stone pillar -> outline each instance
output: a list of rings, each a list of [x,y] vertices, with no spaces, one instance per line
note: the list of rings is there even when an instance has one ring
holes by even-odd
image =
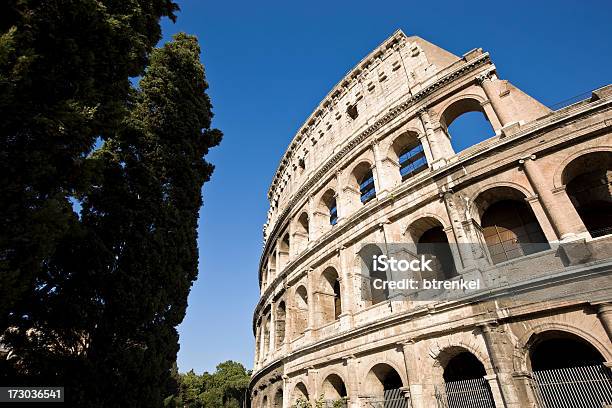
[[[435,132],[429,113],[426,107],[419,111],[420,119],[425,132],[426,140],[428,143],[432,158],[430,165],[433,169],[439,168],[446,164],[447,159],[454,154],[448,135],[444,132]]]
[[[308,269],[307,273],[308,279],[307,291],[308,301],[308,325],[305,331],[305,335],[313,336],[315,325],[315,304],[314,299],[315,285],[313,275],[313,269]]]
[[[415,343],[412,339],[408,341],[399,343],[403,354],[408,383],[408,392],[412,408],[424,408],[426,407],[423,395],[423,388],[420,375],[421,371],[419,357],[415,349]]]
[[[336,184],[335,195],[334,197],[336,201],[337,219],[337,223],[338,223],[345,218],[345,210],[343,198],[343,193],[342,195],[343,189],[342,180],[343,180],[341,171],[337,171],[335,176],[336,180]]]
[[[498,80],[495,74],[492,70],[479,76],[477,79],[484,91],[491,104],[492,107],[499,121],[503,127],[511,122],[511,118],[500,99],[499,94],[494,83],[493,82]]]
[[[358,366],[358,362],[354,355],[351,355],[343,357],[344,364],[347,368],[347,393],[349,397],[348,404],[348,408],[359,408],[359,397],[358,399],[359,391]]]
[[[379,146],[377,141],[375,141],[371,144],[371,148],[373,152],[374,160],[374,166],[371,168],[375,186],[376,194],[376,198],[379,199],[383,197],[388,193],[387,186],[385,182],[383,167],[382,162],[379,151]]]
[[[526,175],[533,189],[537,194],[548,217],[559,239],[564,240],[576,237],[576,233],[584,230],[582,222],[565,191],[554,193],[550,190],[542,172],[535,160],[536,156],[532,155],[518,161],[522,165]]]
[[[288,387],[289,382],[289,378],[287,375],[283,375],[282,378],[283,385],[282,388],[282,408],[290,408],[290,396],[288,392],[289,386]]]
[[[607,333],[610,340],[612,341],[612,304],[609,303],[599,304],[597,314],[601,322]]]
[[[480,327],[495,374],[495,385],[499,387],[501,399],[504,403],[503,407],[512,408],[519,408],[525,406],[524,401],[520,400],[513,378],[513,356],[512,341],[503,330],[503,326],[498,326],[494,327],[489,324],[485,324]]]
[[[311,367],[307,369],[307,379],[308,385],[307,383],[309,394],[309,399],[313,402],[318,398],[320,391],[317,377],[319,371]]]
[[[493,375],[487,375],[484,377],[487,381],[489,385],[494,402],[496,408],[505,408],[504,402],[497,382],[497,377],[494,373]]]
[[[272,358],[275,350],[276,334],[276,302],[272,302],[270,309],[270,323],[269,334],[270,338],[269,343],[269,354]]]
[[[449,191],[447,191],[440,194],[445,204],[447,212],[453,231],[461,260],[461,264],[457,265],[459,274],[462,272],[458,269],[469,269],[475,266],[474,256],[471,250],[471,244],[467,235],[463,228],[462,221],[460,213],[457,209],[453,193]]]
[[[432,154],[430,143],[425,132],[424,134],[419,135],[418,138],[424,152],[426,160],[430,168],[432,167],[432,164],[434,160]]]

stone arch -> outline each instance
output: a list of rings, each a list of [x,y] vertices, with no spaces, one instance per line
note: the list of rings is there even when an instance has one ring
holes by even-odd
[[[362,392],[369,397],[373,397],[377,398],[384,397],[386,391],[402,388],[407,386],[407,383],[401,372],[393,362],[387,361],[382,362],[374,362],[366,372],[362,382],[363,385]]]
[[[323,270],[319,276],[318,283],[317,299],[316,303],[320,313],[320,321],[324,323],[328,323],[339,319],[339,317],[342,312],[342,301],[340,283],[340,277],[336,267],[330,265],[323,269]]]
[[[442,131],[450,138],[453,149],[457,153],[469,147],[495,135],[495,126],[497,123],[497,117],[494,122],[492,121],[491,112],[487,112],[483,105],[484,99],[478,95],[472,94],[468,95],[461,95],[448,102],[441,111],[439,119]],[[451,125],[456,124],[461,126],[460,122],[465,122],[462,124],[470,124],[469,128],[477,127],[482,134],[476,141],[472,140],[473,134],[473,130],[469,134],[461,132],[457,134],[458,128],[451,129]],[[465,143],[463,139],[470,135],[469,143]]]
[[[485,369],[486,375],[491,375],[495,374],[486,350],[483,344],[482,349],[474,341],[459,337],[460,338],[454,337],[453,339],[449,339],[448,343],[442,346],[440,344],[436,344],[436,348],[430,352],[430,356],[434,361],[433,365],[434,373],[437,373],[439,378],[442,378],[444,368],[449,359],[462,352],[468,352],[474,355],[483,365]]]
[[[468,210],[473,218],[480,224],[482,212],[478,206],[476,201],[481,195],[487,191],[499,188],[506,188],[516,190],[525,198],[531,197],[536,194],[527,186],[516,182],[508,181],[500,181],[498,182],[488,183],[482,186],[474,193],[473,193],[468,201]],[[516,196],[520,198],[520,195]]]
[[[612,151],[592,151],[576,157],[565,165],[561,174],[561,181],[571,202],[587,230],[593,238],[612,233]]]
[[[321,219],[320,223],[324,230],[328,230],[337,223],[338,218],[337,205],[337,196],[336,192],[334,188],[328,188],[320,197],[318,203],[317,208],[318,216],[319,214]]]
[[[387,150],[385,167],[382,177],[388,178],[393,186],[395,186],[406,180],[427,169],[428,165],[424,150],[420,138],[421,132],[411,129],[402,132],[393,139]]]
[[[297,382],[293,388],[290,401],[292,404],[296,403],[299,399],[303,399],[308,401],[310,398],[309,394],[308,389],[304,382],[300,381],[298,382]]]
[[[439,217],[429,216],[423,216],[413,221],[408,227],[406,231],[414,244],[413,250],[414,254],[410,258],[422,255],[433,259],[432,266],[433,272],[421,272],[417,279],[449,279],[456,275],[457,271],[452,251],[445,227]]]
[[[373,256],[383,255],[384,251],[378,245],[374,244],[366,244],[361,247],[355,256],[354,265],[354,273],[361,277],[360,282],[360,287],[361,299],[365,301],[367,305],[374,305],[388,300],[389,296],[389,292],[388,288],[382,289],[378,289],[373,286],[374,279],[380,279],[387,280],[387,276],[385,272],[375,271],[373,265]]]
[[[302,211],[296,219],[294,237],[299,236],[302,238],[302,244],[304,240],[306,244],[309,240],[310,226],[310,218],[307,211]]]
[[[304,285],[300,285],[295,288],[294,295],[294,303],[292,320],[293,332],[293,336],[294,338],[303,334],[306,329],[308,325],[308,312],[309,308],[308,293],[306,288]]]
[[[279,386],[274,394],[273,399],[273,408],[283,408],[283,387]]]
[[[346,383],[341,375],[334,371],[330,373],[325,376],[322,382],[322,388],[321,392],[323,397],[326,401],[337,401],[342,399],[348,397],[348,395]]]
[[[483,113],[488,120],[489,120],[484,111],[483,106],[487,101],[486,97],[473,93],[468,94],[462,94],[446,99],[445,102],[436,108],[438,121],[442,128],[446,131],[452,122],[462,114],[471,111],[479,111]]]
[[[349,186],[355,191],[351,200],[353,207],[358,206],[359,203],[364,204],[376,197],[376,189],[373,170],[374,166],[368,159],[362,159],[359,163],[355,165],[350,173],[350,181]]]
[[[275,319],[275,348],[279,348],[285,341],[286,337],[286,319],[287,309],[285,301],[281,300],[276,307]]]
[[[484,240],[491,260],[494,264],[542,251],[550,248],[541,226],[533,211],[526,201],[524,192],[515,188],[504,186],[499,186],[482,191],[474,200],[474,208],[477,212]]]
[[[602,146],[598,146],[596,147],[592,147],[580,150],[569,155],[559,164],[555,170],[553,177],[553,184],[555,189],[561,188],[564,186],[563,177],[563,173],[569,163],[573,161],[579,157],[590,153],[605,152],[612,152],[612,147]]]
[[[515,371],[521,371],[525,372],[531,370],[530,363],[529,353],[532,345],[539,335],[546,332],[564,332],[575,336],[581,339],[596,349],[601,356],[607,361],[612,361],[612,353],[607,345],[607,338],[603,341],[589,331],[571,324],[564,322],[551,321],[551,322],[542,323],[534,326],[520,337],[517,340],[515,348],[513,364]]]

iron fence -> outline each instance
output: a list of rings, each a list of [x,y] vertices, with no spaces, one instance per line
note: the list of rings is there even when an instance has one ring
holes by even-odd
[[[383,398],[378,397],[374,397],[368,398],[365,402],[365,406],[368,408],[409,408],[408,402],[401,389],[391,389],[384,391]]]
[[[609,368],[603,365],[597,365],[536,371],[532,373],[535,384],[536,394],[539,404],[543,408],[600,408],[612,405],[612,376]]]
[[[436,386],[435,393],[439,408],[496,408],[488,382],[485,378],[477,378],[468,380],[447,382],[441,385]]]

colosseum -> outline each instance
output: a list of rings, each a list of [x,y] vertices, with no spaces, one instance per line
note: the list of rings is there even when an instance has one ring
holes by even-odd
[[[260,298],[252,318],[256,347],[250,394],[252,407],[478,407],[599,407],[612,405],[612,262],[612,84],[552,110],[499,76],[489,54],[478,47],[459,57],[421,38],[397,31],[354,67],[325,97],[292,138],[267,191],[270,206],[264,230],[264,246],[259,267]],[[434,275],[446,282],[479,282],[479,286],[450,297],[439,291],[422,297],[419,291],[393,293],[374,285],[368,260],[371,254],[392,255],[392,247],[415,244],[415,256],[421,244],[433,244]],[[476,112],[492,130],[486,139],[460,151],[449,129],[456,118]]]

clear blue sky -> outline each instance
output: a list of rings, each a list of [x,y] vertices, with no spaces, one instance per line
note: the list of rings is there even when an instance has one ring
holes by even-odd
[[[199,277],[192,290],[186,318],[179,328],[181,348],[178,358],[179,370],[212,371],[219,362],[233,358],[251,368],[253,359],[252,312],[258,297],[257,269],[262,243],[261,228],[267,212],[266,192],[279,160],[294,133],[334,84],[363,57],[399,27],[408,35],[418,35],[458,55],[478,46],[490,52],[499,75],[546,104],[551,104],[612,82],[612,2],[608,0],[572,1],[518,1],[508,2],[472,1],[468,7],[460,1],[258,1],[177,0],[182,8],[176,24],[164,21],[164,40],[180,30],[197,35],[201,43],[215,115],[214,126],[225,132],[224,141],[207,158],[217,166],[212,181],[205,185],[199,228],[200,267]]]

